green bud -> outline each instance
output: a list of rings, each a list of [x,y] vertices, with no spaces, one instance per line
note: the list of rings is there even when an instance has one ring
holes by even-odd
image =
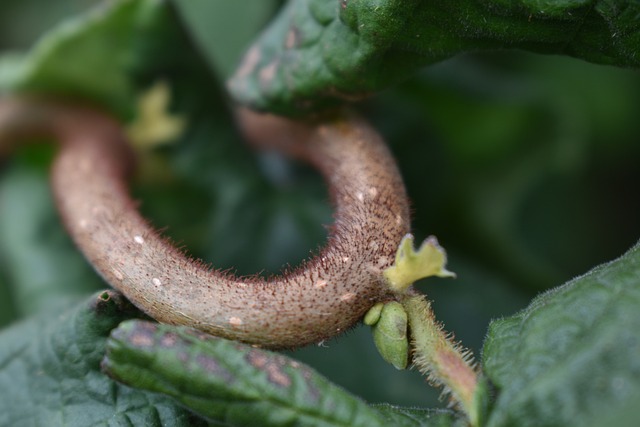
[[[414,249],[414,238],[411,234],[407,234],[403,238],[397,250],[394,264],[386,269],[383,273],[391,289],[396,292],[402,293],[417,280],[431,276],[446,277],[455,277],[455,274],[446,269],[447,256],[444,250],[438,243],[437,239],[432,235],[423,241],[418,250]]]
[[[384,304],[385,303],[377,303],[367,312],[363,320],[364,324],[371,326],[375,325],[379,321]]]
[[[379,318],[373,327],[373,335],[375,344],[379,352],[385,361],[391,364],[397,369],[405,369],[408,364],[409,345],[407,334],[407,315],[402,305],[397,302],[393,301],[383,305]]]

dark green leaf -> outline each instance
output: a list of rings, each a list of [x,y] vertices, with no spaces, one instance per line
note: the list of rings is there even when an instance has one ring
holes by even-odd
[[[0,14],[0,49],[7,49],[25,48],[32,44],[41,34],[63,18],[70,16],[97,3],[101,0],[58,0],[54,2],[42,2],[38,0],[2,0],[2,14]]]
[[[625,402],[617,406],[615,410],[607,411],[601,414],[596,414],[591,421],[586,424],[589,427],[605,427],[609,426],[622,427],[637,427],[639,418],[638,413],[638,409],[640,406],[640,393],[636,393],[633,397],[625,400]]]
[[[121,1],[108,8],[96,9],[88,16],[83,15],[67,21],[54,31],[49,32],[23,60],[19,68],[13,63],[13,72],[7,75],[8,80],[0,82],[0,88],[13,91],[26,91],[57,94],[93,99],[121,113],[130,114],[134,99],[134,88],[127,74],[135,60],[136,31],[143,30],[148,14],[145,10],[155,2]]]
[[[386,404],[373,405],[373,407],[387,416],[389,420],[387,425],[397,427],[407,426],[426,427],[467,427],[468,424],[464,418],[449,410],[412,408],[406,408],[398,407]]]
[[[599,63],[636,67],[640,65],[638,47],[640,39],[640,3],[633,0],[563,0],[551,2],[532,0],[507,1],[503,0],[480,1],[366,0],[291,0],[251,49],[231,82],[231,89],[236,99],[259,109],[294,115],[341,100],[359,98],[388,86],[409,75],[419,68],[463,52],[509,48],[521,48],[544,53],[561,53]]]
[[[638,334],[640,324],[640,245],[637,245],[622,257],[539,297],[526,309],[515,316],[492,323],[484,349],[483,362],[485,373],[497,388],[498,396],[488,422],[489,426],[517,425],[522,426],[585,426],[596,416],[604,418],[606,413],[613,414],[630,399],[636,399],[640,388],[640,340]],[[636,423],[640,422],[640,412],[636,411],[633,417]]]
[[[188,30],[218,72],[220,76],[225,78],[231,74],[237,65],[243,52],[261,28],[265,26],[268,20],[273,15],[277,1],[271,0],[240,0],[228,1],[190,0],[188,1],[176,1],[175,5],[184,19]]]
[[[4,272],[0,270],[0,328],[4,327],[16,318],[17,316],[15,312],[16,310],[13,304],[13,296],[4,276]]]
[[[370,427],[391,425],[412,426],[450,425],[455,416],[449,412],[405,410],[388,407],[378,410],[334,385],[308,367],[282,355],[203,334],[192,329],[137,321],[124,323],[111,334],[103,367],[112,377],[132,386],[169,395],[199,414],[215,421],[236,426],[365,426]]]
[[[78,301],[89,293],[97,290],[105,286],[79,252],[75,249],[71,240],[60,225],[58,215],[54,210],[49,187],[46,181],[47,174],[44,170],[28,166],[26,159],[20,159],[4,174],[0,186],[0,259],[3,266],[2,271],[8,283],[14,284],[11,289],[13,309],[21,318],[38,313],[58,310],[72,301]]]
[[[233,425],[259,426],[284,425],[350,425],[375,426],[381,424],[376,412],[360,400],[347,394],[305,366],[283,356],[226,340],[210,337],[187,328],[177,328],[144,322],[126,322],[114,331],[108,345],[104,368],[112,377],[135,387],[168,394],[199,413],[213,420]]]
[[[161,0],[118,0],[103,5],[86,13],[70,18],[50,31],[25,55],[20,58],[15,55],[2,59],[0,73],[0,92],[33,92],[41,94],[51,94],[90,100],[109,109],[122,118],[130,118],[141,86],[148,86],[151,72],[159,79],[163,68],[178,68],[189,64],[171,63],[180,52],[175,48],[186,41],[168,2]],[[193,48],[187,50],[186,54],[193,54]]]
[[[105,343],[110,330],[123,320],[140,314],[116,292],[104,291],[94,296],[73,310],[51,316],[44,316],[21,323],[3,331],[0,335],[0,387],[3,391],[0,401],[0,426],[76,426],[81,427],[102,425],[165,426],[180,426],[205,425],[202,421],[176,406],[166,397],[152,395],[117,384],[100,371],[100,363],[105,350]]]

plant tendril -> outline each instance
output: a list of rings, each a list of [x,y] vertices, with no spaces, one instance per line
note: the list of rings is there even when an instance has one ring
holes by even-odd
[[[215,335],[270,348],[291,348],[329,339],[351,327],[377,302],[393,299],[381,273],[392,264],[397,247],[409,229],[410,219],[407,197],[401,177],[391,154],[377,133],[361,119],[344,112],[305,122],[239,110],[237,116],[238,125],[253,145],[263,148],[276,148],[310,163],[325,176],[335,207],[335,220],[326,246],[296,269],[267,279],[258,277],[242,278],[208,267],[201,261],[192,259],[162,236],[140,215],[128,192],[127,179],[134,159],[120,124],[104,113],[86,106],[33,98],[0,99],[0,154],[19,141],[38,136],[52,137],[61,145],[52,167],[51,178],[56,204],[66,228],[84,255],[102,277],[148,315],[163,323],[191,326]]]

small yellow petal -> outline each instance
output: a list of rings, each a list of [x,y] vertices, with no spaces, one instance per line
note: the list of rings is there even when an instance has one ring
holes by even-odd
[[[146,91],[139,96],[137,104],[137,112],[135,120],[130,125],[127,130],[127,134],[134,146],[143,149],[152,147],[172,141],[180,136],[186,126],[186,120],[182,117],[175,115],[171,115],[168,111],[171,95],[170,87],[166,81],[158,81]]]
[[[394,264],[385,270],[383,274],[392,290],[399,292],[406,290],[411,284],[420,279],[432,276],[443,277],[455,277],[455,274],[446,269],[447,256],[444,250],[438,243],[437,239],[431,236],[424,240],[417,251],[414,248],[414,238],[411,234],[407,234],[402,240],[397,251]]]

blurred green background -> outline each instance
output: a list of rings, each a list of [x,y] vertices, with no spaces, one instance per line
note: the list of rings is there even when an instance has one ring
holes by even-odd
[[[535,295],[620,255],[640,237],[640,202],[637,197],[640,121],[640,77],[637,72],[593,65],[571,59],[514,52],[491,52],[457,57],[429,68],[404,83],[356,106],[380,130],[397,156],[413,204],[415,233],[420,239],[434,233],[450,255],[449,269],[459,274],[456,280],[429,279],[418,286],[434,300],[437,317],[478,355],[489,320],[513,314]],[[297,263],[322,244],[332,213],[322,181],[311,169],[273,154],[257,154],[244,147],[224,109],[225,101],[218,88],[189,87],[188,78],[176,96],[176,103],[191,102],[194,96],[214,96],[223,112],[188,132],[183,145],[166,147],[146,154],[134,185],[145,214],[192,253],[221,268],[232,268],[243,274],[276,272],[284,265]],[[53,149],[46,147],[23,149],[0,165],[0,326],[35,313],[54,309],[106,285],[91,271],[64,233],[51,203],[46,176]],[[292,353],[367,401],[426,406],[436,405],[438,396],[415,371],[399,372],[384,364],[375,352],[368,329],[360,327],[338,339]],[[191,39],[198,45],[220,87],[246,48],[282,2],[262,0],[190,0],[175,2]],[[0,6],[0,51],[27,49],[45,31],[68,16],[98,3],[90,0],[4,0]]]

